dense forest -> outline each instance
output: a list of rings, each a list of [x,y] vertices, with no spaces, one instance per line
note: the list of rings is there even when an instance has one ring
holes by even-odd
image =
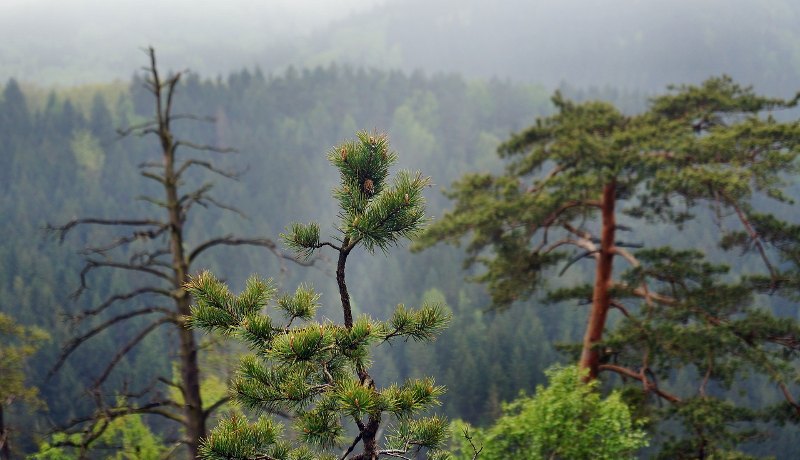
[[[782,1],[769,7],[741,4],[759,20],[745,21],[740,11],[721,29],[709,27],[716,3],[701,4],[694,21],[707,24],[679,34],[679,48],[692,48],[696,65],[672,72],[686,55],[651,52],[673,29],[640,23],[634,28],[620,27],[613,41],[594,40],[603,31],[565,20],[560,25],[582,39],[558,49],[586,67],[544,65],[557,59],[547,45],[528,50],[502,43],[495,46],[518,54],[487,54],[482,67],[463,49],[477,49],[499,23],[536,35],[525,43],[548,43],[545,26],[528,18],[551,17],[550,6],[509,17],[510,11],[478,0],[451,5],[429,3],[425,15],[411,17],[397,2],[387,2],[289,43],[270,44],[249,52],[266,65],[223,74],[177,73],[176,53],[170,49],[161,76],[176,83],[173,105],[175,136],[205,147],[196,156],[215,165],[188,170],[181,185],[196,189],[211,180],[214,201],[195,206],[184,225],[186,248],[225,234],[274,241],[295,222],[333,222],[341,217],[330,195],[340,179],[326,161],[326,152],[362,131],[385,134],[400,159],[391,172],[406,168],[432,176],[423,193],[435,229],[418,243],[404,242],[387,253],[353,253],[347,264],[353,314],[386,320],[400,303],[409,307],[442,302],[453,317],[435,342],[399,341],[372,349],[370,377],[383,385],[430,376],[447,391],[439,396],[439,414],[488,430],[497,420],[508,424],[524,402],[508,403],[554,383],[553,363],[576,363],[590,308],[580,287],[593,281],[596,267],[585,257],[545,260],[548,291],[535,291],[536,276],[514,278],[515,265],[493,278],[493,257],[516,245],[503,232],[524,222],[527,216],[486,217],[478,187],[466,174],[477,173],[521,183],[538,183],[557,159],[541,162],[542,172],[514,157],[537,149],[529,127],[582,108],[585,101],[605,100],[620,111],[601,116],[604,121],[647,115],[668,83],[697,82],[726,70],[741,84],[756,82],[755,93],[791,100],[797,89],[795,8]],[[145,198],[160,193],[141,167],[160,160],[160,138],[116,130],[147,125],[155,113],[147,72],[137,72],[130,80],[52,88],[29,84],[24,78],[36,78],[34,65],[4,83],[0,95],[0,235],[0,316],[2,387],[7,389],[0,423],[9,429],[13,459],[58,444],[36,458],[79,458],[72,439],[54,433],[57,428],[78,434],[90,416],[97,415],[96,394],[88,391],[109,362],[118,362],[97,390],[111,400],[126,392],[134,404],[146,405],[147,398],[130,396],[151,386],[180,400],[179,390],[156,382],[159,376],[179,375],[178,332],[158,329],[121,356],[116,354],[150,323],[141,316],[114,324],[62,355],[65,344],[127,311],[156,306],[155,296],[121,301],[87,319],[85,313],[111,297],[143,287],[141,274],[123,270],[93,270],[84,278],[87,250],[120,237],[110,226],[76,226],[63,238],[52,228],[80,218],[147,219],[161,204]],[[725,428],[736,431],[725,454],[791,458],[800,434],[776,379],[720,364],[721,381],[710,384],[709,393],[738,404]],[[746,280],[762,259],[748,239],[732,231],[720,251],[720,213],[712,203],[692,216],[620,215],[624,242],[644,251],[661,246],[702,252],[716,268],[699,270],[722,284]],[[268,248],[231,245],[198,255],[192,269],[212,271],[238,294],[253,274],[274,279],[281,293],[310,282],[321,296],[317,318],[321,321],[338,319],[336,261],[323,250],[311,266],[296,265]],[[114,426],[90,450],[85,458],[180,458],[182,429],[167,418],[149,413]],[[747,200],[751,210],[778,215],[788,222],[782,228],[763,218],[768,252],[789,254],[776,268],[788,278],[796,258],[791,240],[798,224],[792,203],[799,195],[791,167],[766,173]],[[208,430],[225,415],[241,410],[224,398],[246,346],[198,332],[203,401],[221,401],[209,415]],[[748,304],[784,320],[786,344],[800,315],[794,292],[783,296],[777,285],[757,292]],[[637,451],[641,458],[654,457],[689,434],[668,414],[666,423],[646,425],[651,446]],[[696,388],[698,370],[678,363],[657,375],[666,390],[681,393]],[[633,416],[657,421],[663,401],[648,405],[626,393]],[[670,11],[632,1],[627,13],[677,18],[683,8]],[[607,359],[625,359],[627,351],[612,350],[631,337],[611,336]],[[606,394],[630,380],[602,375],[599,391]],[[631,18],[595,6],[607,24],[624,24]],[[427,45],[464,39],[459,52],[448,53]],[[780,122],[798,118],[791,104],[773,113]],[[477,245],[473,239],[478,221],[494,236]],[[127,457],[131,436],[147,440],[135,446],[150,453]],[[631,329],[620,314],[611,313],[608,328]],[[747,118],[748,107],[722,118],[733,125]],[[203,69],[209,57],[199,53],[183,65]],[[462,216],[470,221],[466,232],[446,231]],[[134,261],[140,248],[131,245],[120,253]],[[482,34],[465,34],[474,24],[485,25]],[[470,444],[462,445],[462,458],[473,458]],[[589,49],[579,44],[588,40],[606,48]],[[235,170],[236,181],[214,173]],[[584,215],[579,225],[600,228]],[[797,395],[796,382],[781,388]],[[146,60],[123,63],[130,70]],[[770,177],[788,180],[782,189]],[[25,361],[5,361],[11,352]],[[569,186],[581,190],[588,185],[579,181]],[[241,57],[229,53],[230,67]],[[634,202],[624,195],[620,206]],[[731,382],[739,391],[725,392]]]

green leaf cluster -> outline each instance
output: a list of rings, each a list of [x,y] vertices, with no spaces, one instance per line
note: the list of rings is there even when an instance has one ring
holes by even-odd
[[[503,405],[503,415],[490,428],[475,430],[471,440],[477,450],[482,448],[478,457],[485,460],[590,459],[603,459],[612,460],[632,458],[636,451],[648,445],[648,437],[643,429],[644,421],[634,420],[630,409],[617,392],[613,392],[605,398],[600,394],[598,381],[582,382],[586,373],[575,366],[554,366],[546,371],[549,381],[549,387],[538,386],[533,397],[523,395],[512,402]],[[459,453],[456,458],[466,460],[473,458],[474,450],[467,440],[459,439],[457,449]]]

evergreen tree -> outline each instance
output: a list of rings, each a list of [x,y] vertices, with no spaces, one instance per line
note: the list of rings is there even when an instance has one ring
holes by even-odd
[[[469,174],[456,183],[450,197],[457,200],[456,209],[429,230],[422,244],[471,238],[468,263],[482,263],[487,270],[476,279],[487,284],[496,308],[539,294],[549,303],[573,298],[590,307],[579,362],[592,380],[602,372],[614,373],[640,384],[639,397],[643,402],[648,395],[673,403],[663,416],[679,420],[684,430],[664,445],[664,458],[704,458],[724,455],[737,444],[758,438],[754,432],[736,428],[759,419],[800,421],[800,407],[791,391],[798,380],[797,363],[800,326],[794,317],[777,317],[758,306],[759,294],[797,294],[799,228],[778,215],[763,213],[763,202],[774,201],[779,209],[790,210],[792,200],[786,193],[785,178],[797,172],[800,149],[800,123],[778,122],[771,112],[796,106],[798,97],[788,101],[762,97],[724,77],[710,79],[699,86],[671,87],[672,93],[653,99],[647,112],[629,117],[605,102],[571,103],[557,92],[552,99],[558,111],[502,144],[497,152],[511,161],[504,175]],[[647,241],[647,223],[659,222],[677,229],[690,225],[701,204],[707,204],[716,220],[718,241],[724,249],[738,248],[758,257],[746,264],[747,274],[736,279],[728,276],[729,267],[706,262],[704,252],[694,248],[654,247],[664,241]],[[771,415],[723,399],[745,375],[763,375],[779,387],[786,401]],[[594,283],[548,290],[547,280],[584,259],[595,259]],[[664,383],[674,370],[688,367],[697,380],[692,389],[673,389]],[[615,277],[614,260],[619,256],[633,267]],[[652,248],[618,236],[622,232],[634,232]],[[611,313],[612,308],[622,315],[619,321]]]
[[[159,208],[161,214],[154,213],[144,218],[79,218],[62,225],[48,227],[62,242],[69,232],[81,225],[104,226],[132,230],[116,236],[106,244],[91,244],[85,249],[86,263],[80,274],[81,284],[74,296],[78,297],[89,288],[89,278],[96,270],[109,269],[134,273],[147,282],[137,281],[128,292],[110,294],[91,308],[77,312],[71,319],[79,332],[65,343],[62,354],[50,374],[55,373],[78,348],[101,332],[118,328],[122,323],[138,331],[121,333],[123,342],[109,362],[100,369],[88,391],[97,406],[96,414],[76,418],[60,428],[69,434],[80,433],[79,440],[71,436],[61,443],[79,448],[81,457],[116,418],[134,414],[154,414],[181,424],[189,458],[196,458],[201,438],[206,435],[206,422],[213,412],[229,399],[225,396],[211,403],[203,402],[200,389],[201,373],[198,358],[199,347],[193,332],[185,327],[185,319],[190,313],[190,296],[183,288],[193,264],[200,255],[217,246],[247,245],[264,247],[283,258],[273,241],[264,238],[212,237],[193,246],[189,244],[187,221],[190,211],[199,207],[217,207],[233,211],[237,210],[216,200],[210,192],[214,184],[207,182],[187,191],[195,170],[202,169],[229,179],[237,178],[238,174],[218,167],[208,159],[178,156],[179,151],[193,151],[197,153],[226,153],[231,149],[186,140],[175,135],[173,123],[182,120],[214,121],[192,115],[174,113],[174,100],[182,75],[181,71],[164,79],[157,70],[155,52],[151,47],[148,52],[150,63],[143,83],[155,104],[155,118],[119,131],[120,136],[156,136],[162,157],[157,161],[145,161],[140,164],[142,176],[157,183],[165,195],[161,197],[145,196],[139,198]],[[110,376],[132,350],[161,326],[170,326],[178,344],[178,377],[159,375],[141,391],[128,388],[128,381],[122,387],[111,385]],[[169,388],[178,389],[179,400],[169,397]],[[84,119],[70,114],[68,121]],[[147,304],[130,302],[133,299],[146,300]],[[74,111],[67,102],[63,112]],[[141,318],[148,319],[141,328]],[[142,402],[143,395],[151,398]]]
[[[431,181],[420,173],[400,170],[389,183],[389,168],[397,159],[384,134],[360,132],[357,141],[343,142],[328,152],[328,159],[340,172],[340,184],[332,193],[338,202],[340,219],[330,240],[320,240],[320,225],[292,223],[282,237],[288,246],[308,260],[318,248],[329,247],[338,253],[336,273],[344,324],[313,320],[320,296],[309,286],[300,286],[295,293],[277,297],[273,283],[252,277],[242,295],[233,296],[225,285],[206,272],[188,282],[186,287],[197,301],[190,324],[195,327],[234,336],[247,343],[254,353],[241,361],[240,377],[231,388],[236,402],[245,407],[273,413],[290,413],[301,445],[279,439],[282,428],[264,416],[252,424],[237,416],[222,422],[203,443],[201,456],[208,459],[281,459],[348,458],[361,442],[363,451],[349,458],[360,460],[374,460],[383,455],[405,458],[415,452],[426,452],[431,459],[447,456],[440,448],[448,433],[446,420],[436,416],[412,418],[437,403],[436,397],[445,390],[429,378],[407,380],[403,384],[380,387],[370,375],[370,346],[398,339],[421,341],[433,340],[450,319],[440,302],[415,310],[399,305],[388,321],[377,321],[364,314],[354,318],[345,273],[347,258],[358,245],[373,254],[377,248],[385,253],[401,239],[417,234],[427,221],[422,190]],[[342,456],[319,453],[329,451],[346,439],[348,423],[357,429]],[[387,415],[397,422],[381,446],[380,431]],[[271,304],[279,314],[272,316],[262,313],[262,309]]]

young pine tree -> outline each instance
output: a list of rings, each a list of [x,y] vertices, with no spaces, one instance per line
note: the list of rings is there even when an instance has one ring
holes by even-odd
[[[192,309],[191,326],[209,332],[216,331],[245,341],[254,352],[241,360],[240,376],[231,389],[235,401],[246,408],[288,415],[297,434],[292,441],[281,440],[281,426],[264,416],[252,424],[238,416],[224,420],[203,443],[200,456],[207,459],[302,459],[333,458],[371,460],[384,456],[405,456],[424,451],[430,458],[444,458],[447,454],[439,450],[448,435],[447,422],[438,416],[413,418],[431,407],[444,389],[428,377],[380,388],[370,375],[370,347],[394,339],[433,340],[446,325],[450,316],[441,304],[424,305],[418,310],[398,306],[389,321],[377,321],[364,314],[354,319],[344,273],[348,256],[358,245],[373,253],[377,247],[385,253],[403,237],[409,237],[421,230],[427,220],[422,189],[431,182],[419,173],[400,170],[389,184],[389,167],[396,162],[397,154],[390,151],[387,136],[360,132],[356,141],[344,142],[328,152],[328,160],[340,171],[341,183],[332,193],[339,202],[340,220],[330,241],[321,241],[319,224],[291,224],[283,238],[288,246],[306,259],[323,246],[338,252],[337,277],[344,324],[313,320],[320,296],[309,286],[299,286],[295,293],[278,296],[272,280],[250,279],[244,292],[236,297],[208,271],[190,279],[186,286],[197,303]],[[387,418],[394,422],[383,442],[378,432]],[[272,306],[278,314],[270,315],[262,313],[265,306]],[[339,445],[343,454],[333,454]],[[354,453],[361,443],[361,453]]]

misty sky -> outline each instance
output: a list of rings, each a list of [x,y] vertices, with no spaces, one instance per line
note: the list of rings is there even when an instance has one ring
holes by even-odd
[[[660,91],[670,83],[697,83],[713,75],[728,74],[746,84],[754,84],[762,91],[788,96],[797,89],[800,78],[800,2],[793,0],[239,0],[0,0],[0,86],[10,78],[42,85],[69,85],[127,79],[145,63],[141,47],[155,46],[161,69],[191,69],[205,78],[225,77],[229,73],[258,66],[265,74],[280,74],[290,65],[303,68],[334,63],[369,68],[457,72],[468,77],[503,78],[540,83],[551,89],[564,82],[580,86],[599,86]]]
[[[11,77],[24,81],[64,85],[130,77],[143,57],[140,48],[153,45],[159,53],[163,65],[170,68],[188,67],[206,73],[225,72],[246,66],[251,67],[258,64],[258,50],[281,40],[290,40],[353,14],[386,2],[388,0],[224,0],[1,0],[0,5],[0,84]],[[219,53],[219,68],[215,69],[190,54],[194,50]],[[240,50],[246,47],[253,51],[237,55],[237,62],[226,59],[231,50]],[[92,63],[102,60],[107,65],[98,69]],[[189,50],[179,57],[172,51]]]

